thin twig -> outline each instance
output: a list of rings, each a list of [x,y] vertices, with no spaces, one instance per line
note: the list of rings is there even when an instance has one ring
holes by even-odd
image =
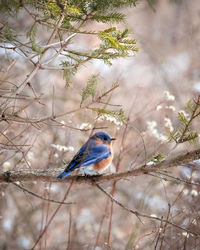
[[[25,192],[29,193],[31,195],[43,200],[53,203],[68,205],[71,205],[75,203],[72,202],[68,202],[68,203],[60,201],[58,201],[51,199],[46,198],[39,195],[21,186],[16,183],[11,183],[16,186],[17,186],[17,187]]]
[[[98,245],[100,236],[102,229],[103,223],[106,217],[108,209],[109,199],[110,198],[107,198],[106,203],[105,210],[102,217],[100,222],[99,229],[96,239],[94,246],[94,250]]]
[[[125,126],[125,128],[123,132],[122,138],[120,146],[120,153],[119,151],[116,167],[116,172],[118,172],[120,167],[121,158],[121,154],[122,154],[125,141],[125,138],[126,134],[129,121],[129,117],[128,116],[127,122]],[[109,223],[108,232],[107,243],[109,247],[111,243],[111,241],[110,243],[111,237],[112,221],[114,207],[112,206],[114,205],[112,201],[110,211],[110,218]],[[112,193],[111,191],[112,196],[114,195],[116,186],[117,180],[114,180],[113,184],[112,185]]]
[[[70,210],[69,213],[69,221],[68,225],[69,223],[68,228],[68,235],[67,246],[66,250],[70,250],[70,246],[71,236],[71,231],[72,219],[72,215]]]
[[[42,45],[40,46],[46,49],[47,48],[51,48],[60,46],[61,47],[67,43],[65,42],[67,42],[71,39],[77,34],[75,33],[72,34],[65,39],[65,40],[50,44],[43,46]]]
[[[72,180],[62,200],[62,203],[58,205],[58,206],[52,215],[50,219],[43,230],[40,234],[34,245],[31,249],[32,250],[34,250],[38,243],[46,232],[53,219],[61,207],[63,202],[64,202],[68,195],[71,188],[73,184],[73,182]]]
[[[167,227],[167,223],[165,223],[162,230],[161,235],[162,233],[161,237],[161,241],[159,250],[162,250],[163,240],[164,242],[165,232]],[[167,214],[166,221],[170,220],[169,219],[171,208],[171,206],[168,202],[168,213]]]
[[[97,183],[96,187],[111,199],[111,200],[124,209],[129,212],[137,216],[138,217],[142,217],[147,218],[153,220],[161,221],[173,226],[183,231],[185,231],[194,235],[198,237],[200,237],[200,234],[192,231],[188,229],[182,227],[172,222],[165,219],[160,218],[155,216],[151,216],[146,214],[141,213],[135,210],[133,210],[125,206],[120,202],[116,199],[110,194],[99,185]]]
[[[155,250],[156,250],[159,240],[161,236],[161,230],[160,230],[162,227],[163,221],[163,217],[162,215],[160,225],[158,231],[158,235],[154,249]]]
[[[155,172],[161,175],[163,175],[172,179],[173,180],[167,179],[165,180],[169,181],[173,181],[174,179],[174,181],[179,183],[181,182],[189,185],[200,186],[200,183],[196,183],[191,181],[189,181],[176,177],[172,176],[167,173],[166,173],[163,171],[157,171]]]
[[[96,185],[99,190],[100,190],[105,194],[112,200],[110,201],[113,201],[120,206],[125,209],[129,211],[129,208],[126,207],[121,203],[117,200],[110,194],[99,185],[98,184]],[[141,223],[143,224],[143,223],[140,218],[139,219],[138,212],[136,211],[134,211],[130,209],[131,212],[135,214]]]

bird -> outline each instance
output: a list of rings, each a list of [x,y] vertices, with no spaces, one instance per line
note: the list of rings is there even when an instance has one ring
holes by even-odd
[[[112,142],[114,140],[116,140],[116,138],[112,138],[108,133],[104,131],[99,131],[101,132],[97,132],[92,136],[88,139],[88,140],[80,149],[66,167],[64,171],[56,177],[59,179],[63,179],[65,178],[76,169],[80,168],[86,176],[100,175],[106,169],[110,166],[113,159],[113,155]]]

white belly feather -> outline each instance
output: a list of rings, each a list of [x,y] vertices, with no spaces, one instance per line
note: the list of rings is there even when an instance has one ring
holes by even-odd
[[[109,163],[105,168],[104,166],[104,169],[97,171],[94,170],[94,168],[93,164],[88,166],[82,167],[81,168],[81,172],[86,175],[92,175],[90,176],[95,175],[99,175],[103,173],[110,165]]]

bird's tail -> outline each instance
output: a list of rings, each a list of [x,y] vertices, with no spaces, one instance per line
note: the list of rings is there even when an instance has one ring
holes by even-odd
[[[63,179],[70,174],[73,170],[69,171],[65,172],[67,171],[65,171],[58,175],[56,178],[61,179]]]

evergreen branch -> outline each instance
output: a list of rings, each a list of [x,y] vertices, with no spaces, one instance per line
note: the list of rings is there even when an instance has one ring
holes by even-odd
[[[80,34],[93,35],[98,35],[98,32],[94,31],[82,30],[76,28],[72,26],[73,27],[65,27],[62,25],[63,26],[59,27],[59,31],[74,33]],[[54,28],[54,24],[53,24],[49,22],[47,21],[49,20],[42,21],[44,20],[37,20],[35,21],[49,28]]]
[[[195,117],[195,114],[199,106],[199,105],[197,102],[196,105],[195,105],[193,110],[192,108],[192,112],[190,117],[189,120],[185,120],[182,118],[180,119],[183,119],[184,124],[185,122],[185,127],[180,138],[179,137],[178,143],[180,143],[184,142],[184,138],[191,124]]]
[[[94,98],[96,93],[97,84],[98,76],[96,75],[92,75],[88,80],[87,84],[85,88],[83,88],[81,96],[82,96],[81,104],[80,104],[81,106],[83,102],[90,96]]]
[[[114,90],[120,86],[118,85],[120,84],[116,83],[112,86],[112,88],[103,93],[98,99],[98,100],[102,100],[100,99],[102,98],[110,93]]]
[[[102,108],[88,107],[88,109],[92,109],[90,110],[94,111],[98,113],[98,116],[109,116],[113,117],[119,122],[123,124],[127,123],[126,122],[126,117],[124,112],[123,109],[115,110],[113,110]]]
[[[86,22],[90,20],[108,23],[113,22],[120,22],[124,20],[125,15],[114,11],[115,8],[119,8],[121,6],[128,6],[135,5],[135,1],[124,1],[123,4],[119,1],[109,2],[105,2],[100,5],[96,3],[69,3],[63,3],[59,1],[37,1],[29,2],[26,3],[22,2],[22,6],[34,21],[31,27],[27,33],[29,40],[28,52],[24,56],[36,67],[30,74],[29,81],[39,69],[48,69],[47,65],[59,56],[67,46],[71,38],[78,33],[98,35],[102,42],[99,48],[93,50],[85,53],[74,51],[65,51],[72,54],[64,55],[69,58],[71,58],[71,62],[67,68],[63,68],[63,72],[66,80],[67,85],[69,85],[71,75],[73,75],[77,68],[84,63],[93,59],[103,60],[107,65],[112,65],[111,59],[116,59],[122,57],[129,56],[131,51],[137,51],[137,49],[134,45],[136,40],[131,39],[127,39],[128,28],[121,32],[114,27],[97,32],[80,31],[80,29]],[[36,36],[38,25],[43,25],[53,28],[52,32],[46,45],[40,46],[36,41]],[[60,49],[49,59],[43,62],[42,61],[43,56],[49,48],[55,48],[60,46]],[[65,30],[72,31],[75,32],[66,39],[62,39]],[[34,53],[34,57],[38,56],[38,62],[35,63],[28,55],[28,53]],[[20,93],[27,81],[24,81],[16,92]],[[55,39],[57,34],[59,35],[61,41],[57,42],[51,42]],[[74,25],[73,20],[78,20],[78,27]],[[40,11],[34,14],[34,8]],[[12,0],[9,4],[12,10]],[[21,46],[25,46],[25,44],[21,44]]]
[[[50,44],[48,44],[40,47],[47,49],[48,48],[54,48],[58,46],[62,46],[61,47],[63,46],[77,34],[74,33],[70,35],[65,39],[65,40]]]
[[[30,29],[29,30],[26,35],[29,39],[30,37],[30,40],[32,43],[35,42],[36,34],[37,34],[37,30],[38,26],[37,28],[37,22],[34,22]]]
[[[92,20],[94,20],[98,22],[106,23],[110,22],[113,23],[117,23],[121,22],[125,20],[125,15],[120,13],[110,13],[105,15],[101,15],[96,13],[96,14],[93,15],[91,19]]]
[[[13,41],[15,37],[14,31],[11,28],[8,24],[9,23],[4,23],[6,24],[1,24],[4,26],[0,28],[0,41],[1,43],[4,42],[2,43],[6,42],[5,43],[9,42],[9,43]]]
[[[170,136],[169,140],[173,139],[177,144],[182,143],[188,141],[193,141],[198,138],[198,133],[195,131],[191,131],[191,126],[194,119],[200,115],[200,98],[199,96],[197,101],[194,100],[193,102],[189,101],[186,106],[185,110],[189,112],[189,118],[188,118],[186,113],[184,110],[179,112],[178,115],[179,123],[177,127],[178,128],[171,132],[170,131]]]

